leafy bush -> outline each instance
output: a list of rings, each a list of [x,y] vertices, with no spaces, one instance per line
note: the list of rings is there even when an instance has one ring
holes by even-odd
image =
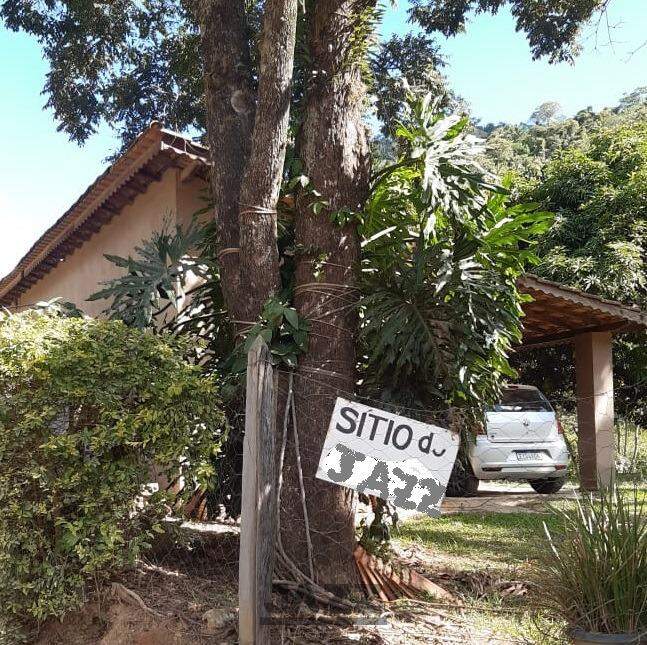
[[[148,545],[167,509],[167,493],[146,486],[152,463],[172,478],[181,474],[186,482],[206,480],[211,474],[210,460],[224,427],[217,389],[212,380],[181,358],[186,350],[179,342],[127,327],[122,322],[60,317],[51,313],[30,311],[19,315],[0,315],[0,593],[1,623],[43,619],[49,616],[60,616],[81,604],[89,580],[97,582],[133,561]]]
[[[396,133],[402,153],[396,162],[377,173],[359,230],[364,238],[361,346],[365,357],[363,366],[364,388],[369,394],[411,407],[456,406],[479,408],[498,397],[501,379],[516,376],[507,361],[512,345],[521,339],[520,321],[522,296],[516,288],[516,278],[533,259],[532,241],[551,226],[552,214],[539,211],[535,204],[507,206],[507,190],[493,183],[494,178],[479,166],[477,159],[483,148],[468,132],[468,121],[455,116],[443,117],[427,97],[411,102],[408,123],[399,127]]]
[[[539,595],[553,612],[565,619],[570,626],[590,631],[609,634],[643,632],[647,627],[647,519],[640,491],[636,487],[628,493],[613,485],[600,491],[599,496],[586,495],[573,507],[554,511],[560,520],[561,530],[552,536],[546,529],[549,542],[540,563],[538,574]]]

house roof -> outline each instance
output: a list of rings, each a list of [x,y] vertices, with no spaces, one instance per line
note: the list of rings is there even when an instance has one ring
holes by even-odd
[[[122,155],[97,178],[79,198],[34,244],[11,272],[0,280],[0,305],[10,305],[66,257],[83,244],[140,194],[146,191],[151,183],[158,181],[169,167],[180,167],[186,173],[194,173],[206,177],[208,165],[208,152],[207,148],[182,135],[163,128],[159,122],[153,122],[130,146]]]
[[[636,306],[631,306],[541,278],[532,274],[527,274],[519,279],[518,284],[520,291],[533,297],[533,301],[522,305],[526,317],[522,320],[523,328],[523,347],[533,347],[559,344],[571,341],[576,335],[587,332],[602,331],[620,332],[625,331],[636,331],[647,328],[647,313]]]

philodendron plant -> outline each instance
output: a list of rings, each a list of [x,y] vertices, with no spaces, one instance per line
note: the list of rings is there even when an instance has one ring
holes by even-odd
[[[605,642],[622,643],[640,643],[642,634],[647,635],[647,512],[644,489],[638,484],[623,489],[615,482],[595,494],[585,493],[573,505],[551,511],[557,515],[559,529],[546,532],[548,543],[538,569],[539,596],[555,614],[566,621],[576,642],[581,643]]]

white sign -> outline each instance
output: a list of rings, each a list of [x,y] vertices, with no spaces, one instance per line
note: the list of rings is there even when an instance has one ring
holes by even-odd
[[[440,507],[457,454],[459,443],[459,437],[446,429],[393,414],[355,402],[337,398],[318,467],[317,478],[391,501],[398,508],[422,512],[434,517],[440,515]]]

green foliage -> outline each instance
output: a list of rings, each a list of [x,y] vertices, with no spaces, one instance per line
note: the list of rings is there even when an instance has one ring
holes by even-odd
[[[406,96],[409,89],[420,94],[430,93],[440,101],[440,107],[457,111],[459,100],[447,87],[446,80],[440,71],[446,64],[440,52],[440,47],[433,38],[424,33],[416,34],[410,33],[403,36],[393,35],[387,40],[379,44],[370,59],[371,75],[370,89],[375,98],[375,113],[381,124],[382,136],[391,136],[398,122],[404,119],[403,108],[406,104]]]
[[[576,118],[540,125],[503,125],[492,130],[487,139],[487,156],[483,163],[497,173],[516,172],[522,180],[536,180],[541,174],[544,164],[555,153],[583,139],[586,135],[586,131]]]
[[[571,147],[585,146],[591,136],[601,131],[622,126],[630,126],[647,118],[647,101],[644,93],[639,89],[622,97],[617,106],[594,112],[590,107],[579,112],[572,118],[562,119],[552,119],[545,103],[539,106],[530,117],[530,124],[500,124],[496,126],[487,126],[488,136],[487,143],[488,153],[484,161],[487,167],[500,174],[512,171],[520,176],[517,183],[527,184],[519,187],[521,193],[532,188],[532,184],[541,178],[545,164],[557,153]]]
[[[173,334],[191,338],[193,342],[189,345],[191,353],[207,372],[215,372],[233,348],[233,334],[224,303],[215,253],[213,223],[202,224],[195,218],[185,230],[177,224],[172,231],[168,224],[135,247],[135,257],[105,256],[108,260],[124,271],[122,275],[105,283],[102,288],[87,299],[108,301],[104,312],[110,319],[121,320],[128,325],[161,333],[169,332]]]
[[[199,50],[199,37],[190,3],[173,0],[94,2],[83,0],[71,3],[60,0],[36,4],[27,0],[4,0],[0,6],[0,15],[9,29],[26,31],[39,41],[49,65],[44,91],[48,98],[47,106],[53,109],[59,128],[80,144],[96,131],[102,121],[117,129],[125,141],[131,140],[154,120],[163,116],[166,126],[179,130],[204,128],[203,82]]]
[[[205,241],[206,229],[194,220],[185,231],[178,224],[172,232],[167,220],[161,230],[153,232],[152,236],[134,249],[136,257],[123,258],[115,255],[105,255],[106,259],[125,271],[123,276],[104,283],[104,288],[91,295],[88,301],[110,299],[109,307],[106,311],[110,318],[124,321],[128,325],[143,329],[150,327],[154,319],[167,304],[171,306],[173,315],[179,311],[182,299],[186,296],[186,286],[190,276],[209,277],[209,267],[194,257],[196,252]]]
[[[105,256],[109,260],[126,271],[123,275],[106,283],[103,289],[91,296],[89,300],[107,299],[108,303],[105,313],[112,319],[121,320],[130,326],[149,329],[158,333],[170,332],[190,340],[191,353],[208,372],[218,371],[221,377],[238,376],[245,371],[247,352],[259,334],[267,343],[276,362],[291,368],[295,367],[298,355],[307,350],[308,324],[285,299],[278,297],[270,299],[263,308],[258,320],[244,335],[243,341],[235,345],[233,331],[224,303],[217,264],[212,223],[200,225],[195,219],[186,230],[177,225],[172,233],[165,227],[135,248],[137,255],[132,257]],[[313,191],[307,178],[299,175],[291,184],[293,188],[300,184],[311,195]]]
[[[594,130],[585,143],[558,152],[544,168],[542,180],[527,194],[557,213],[555,224],[539,243],[538,252],[542,260],[536,272],[559,282],[645,309],[647,305],[647,113],[641,118]],[[643,333],[616,339],[614,346],[614,370],[617,412],[644,425],[647,421],[647,344]],[[524,359],[526,373],[535,377],[553,369],[547,359],[529,356]],[[557,379],[557,388],[569,387],[567,378]],[[632,111],[634,117],[641,112]]]
[[[556,212],[555,223],[540,241],[537,252],[542,261],[533,271],[548,278],[597,294],[644,308],[647,304],[647,209],[647,104],[643,87],[621,98],[618,106],[594,112],[590,109],[581,111],[574,118],[544,126],[505,126],[495,129],[488,138],[488,165],[500,171],[511,170],[515,172],[513,195],[515,199],[538,201],[542,207]],[[617,337],[614,343],[615,404],[617,413],[644,425],[647,421],[647,399],[645,385],[647,381],[647,345],[644,333]],[[549,396],[573,397],[572,351],[567,346],[525,352],[513,361],[522,380],[537,383]]]
[[[530,2],[523,0],[411,0],[410,18],[428,32],[440,32],[446,36],[453,36],[465,30],[467,19],[470,13],[495,13],[507,5],[516,21],[516,30],[526,32],[534,59],[546,56],[553,62],[572,61],[579,51],[579,43],[580,27],[588,21],[598,12],[603,11],[607,3],[603,0],[574,0],[567,2],[560,0],[545,0],[541,2]]]
[[[553,511],[561,525],[555,532],[547,532],[549,543],[544,551],[537,574],[541,597],[546,606],[565,619],[571,627],[608,634],[643,632],[647,627],[647,520],[645,514],[645,502],[640,500],[639,490],[635,488],[628,492],[612,485],[595,496],[585,494],[574,508]]]
[[[295,368],[299,354],[307,352],[309,324],[307,320],[299,316],[295,308],[275,297],[265,303],[258,321],[246,332],[244,341],[236,347],[228,362],[229,368],[234,374],[244,372],[246,368],[247,354],[257,337],[261,336],[270,349],[274,363],[283,365],[289,368]]]
[[[504,188],[498,187],[475,160],[481,151],[480,143],[467,132],[467,119],[438,115],[428,97],[412,101],[408,126],[401,125],[396,132],[406,150],[396,163],[378,172],[360,230],[363,236],[363,321],[360,338],[365,356],[365,389],[395,402],[424,406],[449,404],[479,407],[498,396],[499,381],[505,376],[515,376],[506,359],[512,344],[520,339],[521,297],[516,288],[516,278],[534,258],[530,246],[534,238],[549,227],[552,217],[531,204],[507,207]]]
[[[127,327],[122,322],[62,317],[52,313],[29,311],[18,315],[3,314],[0,318],[0,523],[0,623],[15,620],[19,622],[40,621],[49,616],[60,616],[82,603],[87,584],[99,582],[131,562],[148,546],[168,508],[166,492],[147,490],[152,463],[172,480],[181,474],[187,482],[206,482],[212,474],[210,459],[226,429],[215,382],[183,359],[184,344]]]
[[[199,32],[194,4],[183,0],[121,0],[102,2],[54,0],[34,3],[29,0],[3,0],[0,4],[0,17],[8,29],[25,32],[39,41],[49,68],[43,90],[60,130],[79,143],[86,141],[104,123],[118,132],[126,145],[155,119],[162,119],[165,125],[176,130],[204,133],[206,125],[203,74]],[[441,63],[434,37],[437,32],[452,36],[464,28],[466,17],[471,10],[495,12],[508,3],[517,21],[517,29],[526,33],[535,56],[547,55],[553,60],[570,60],[576,55],[578,30],[602,4],[604,0],[579,0],[567,4],[560,0],[533,4],[521,0],[410,0],[409,17],[417,32],[394,38],[376,47],[375,40],[385,3],[356,3],[356,29],[343,54],[346,60],[360,61],[366,79],[373,77],[372,90],[380,118],[389,132],[398,111],[398,103],[404,96],[400,80],[406,78],[412,86],[453,100],[437,70]],[[299,14],[292,113],[295,125],[299,122],[304,93],[312,74],[312,58],[307,49],[307,36],[313,0],[307,0]],[[258,78],[258,40],[264,3],[251,0],[243,2],[247,17],[252,78]],[[363,63],[370,48],[375,50],[375,60]]]
[[[166,228],[141,243],[134,258],[109,257],[125,273],[107,284],[91,298],[109,300],[106,312],[111,319],[120,319],[132,326],[147,328],[150,332],[166,336],[170,334],[180,339],[190,361],[200,364],[204,372],[216,376],[220,381],[223,400],[230,429],[219,450],[211,459],[213,477],[209,480],[207,500],[210,509],[219,514],[223,507],[232,518],[240,515],[240,494],[242,442],[244,423],[244,398],[243,377],[246,367],[247,353],[256,337],[260,334],[269,346],[275,363],[293,369],[299,355],[306,351],[309,326],[285,300],[290,291],[288,285],[281,297],[272,298],[264,307],[258,321],[235,342],[234,331],[225,306],[220,282],[212,223],[199,226],[195,221],[187,230],[177,226],[172,234]],[[285,247],[294,248],[291,233],[281,222],[282,229],[279,242],[284,259],[282,270],[285,284],[290,285],[293,266]]]
[[[647,269],[645,265],[647,253],[647,119],[634,124],[602,129],[592,135],[586,145],[570,148],[556,155],[545,167],[542,181],[530,194],[557,213],[555,225],[542,242],[540,249],[543,260],[540,270],[543,275],[612,298],[639,305],[647,302]]]

